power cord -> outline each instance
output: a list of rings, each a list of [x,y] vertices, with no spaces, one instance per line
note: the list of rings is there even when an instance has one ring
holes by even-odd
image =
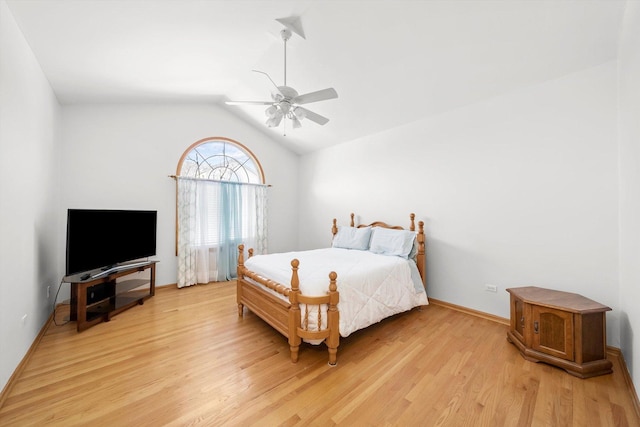
[[[56,318],[56,314],[57,306],[56,304],[61,287],[64,282],[64,277],[60,282],[53,303],[53,316],[54,324],[57,326],[61,326],[65,325],[71,321],[69,320],[65,321],[64,323],[58,324]],[[64,304],[59,304],[62,305]]]

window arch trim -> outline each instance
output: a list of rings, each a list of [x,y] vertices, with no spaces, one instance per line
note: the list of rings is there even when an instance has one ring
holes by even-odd
[[[237,141],[230,138],[217,136],[215,137],[210,137],[204,138],[195,142],[188,147],[184,152],[179,160],[176,171],[176,176],[180,176],[181,168],[182,170],[183,163],[186,158],[191,151],[198,146],[204,144],[208,142],[214,142],[218,141],[231,143],[231,144],[235,145],[242,150],[252,159],[256,166],[258,170],[260,179],[262,184],[266,184],[265,179],[264,172],[262,166],[257,158],[252,151],[243,144]]]

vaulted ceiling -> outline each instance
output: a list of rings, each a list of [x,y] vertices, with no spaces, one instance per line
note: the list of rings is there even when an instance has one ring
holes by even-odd
[[[517,89],[607,62],[616,58],[618,33],[626,4],[621,0],[438,0],[350,0],[243,1],[239,0],[6,0],[58,98],[61,103],[216,103],[257,127],[300,154],[386,130]],[[284,48],[279,33],[283,26],[275,19],[299,15],[307,39],[293,35],[287,46],[287,83],[303,93],[334,86],[340,98],[306,105],[310,109],[331,119],[324,127],[305,120],[301,129],[270,129],[265,126],[264,106],[225,106],[224,100],[269,100],[273,86],[265,76],[251,72],[254,68],[268,73],[279,85],[283,83]]]

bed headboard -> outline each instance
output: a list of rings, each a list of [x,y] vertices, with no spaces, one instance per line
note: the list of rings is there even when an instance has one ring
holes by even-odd
[[[418,229],[416,238],[418,245],[418,251],[416,257],[416,263],[426,289],[426,260],[425,245],[424,222],[419,220],[418,225]],[[405,229],[401,226],[393,226],[381,221],[376,221],[370,224],[359,224],[356,228],[366,227],[368,226],[402,230]],[[410,223],[409,230],[416,232],[415,223],[415,213],[410,213]],[[338,233],[337,218],[333,218],[332,232],[333,238]],[[355,214],[351,213],[350,227],[355,227],[354,219]]]

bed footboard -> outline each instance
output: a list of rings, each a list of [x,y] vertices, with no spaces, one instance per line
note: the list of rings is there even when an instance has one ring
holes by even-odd
[[[339,294],[337,290],[337,275],[334,271],[329,274],[329,290],[327,295],[314,297],[302,295],[299,288],[298,267],[300,262],[296,259],[291,261],[292,271],[290,288],[249,270],[244,266],[244,245],[239,245],[237,288],[237,300],[239,317],[243,315],[243,310],[245,306],[273,327],[287,338],[290,348],[291,360],[295,363],[298,359],[299,349],[302,339],[313,341],[324,341],[328,347],[329,359],[329,364],[334,366],[337,362],[337,349],[339,345],[339,313],[338,308]],[[305,306],[303,317],[301,305]],[[326,306],[326,314],[321,308]],[[268,292],[266,287],[275,293]],[[251,249],[248,256],[252,255]]]

